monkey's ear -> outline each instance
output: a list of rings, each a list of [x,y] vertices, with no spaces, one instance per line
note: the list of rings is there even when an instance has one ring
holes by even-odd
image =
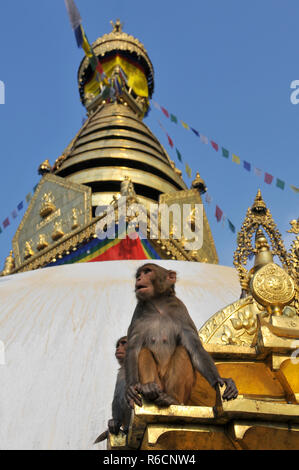
[[[176,280],[176,272],[171,270],[168,270],[167,279],[173,284],[175,284]]]

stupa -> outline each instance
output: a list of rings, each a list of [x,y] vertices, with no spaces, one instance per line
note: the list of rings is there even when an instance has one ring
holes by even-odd
[[[195,205],[202,203],[201,196],[207,189],[198,172],[190,190],[162,146],[143,121],[154,89],[154,71],[146,50],[138,40],[122,31],[121,22],[115,21],[112,32],[97,39],[92,46],[112,84],[116,82],[117,93],[112,94],[99,85],[86,56],[81,62],[78,73],[79,94],[88,116],[78,133],[52,165],[46,160],[39,166],[40,182],[17,231],[0,280],[1,305],[0,328],[0,362],[2,382],[0,387],[1,419],[1,449],[89,449],[100,431],[105,430],[109,419],[117,365],[114,358],[115,340],[125,334],[132,315],[135,302],[133,288],[134,273],[143,260],[151,259],[178,272],[177,295],[184,301],[197,327],[204,346],[212,355],[221,374],[235,379],[239,392],[238,399],[223,403],[221,389],[215,391],[199,376],[188,406],[173,405],[163,409],[146,402],[133,410],[129,434],[108,435],[108,449],[151,449],[155,450],[188,449],[299,449],[299,368],[296,355],[299,345],[299,288],[298,221],[292,221],[292,232],[296,236],[289,253],[284,247],[282,239],[260,192],[248,211],[238,237],[234,261],[236,269],[218,265],[218,257],[206,214],[202,211],[203,244],[199,249],[187,250],[185,237],[175,237],[178,228],[171,217],[167,220],[168,238],[161,228],[162,218],[151,219],[151,205],[159,203],[168,206],[190,204],[188,223],[192,230],[196,220]],[[149,225],[134,238],[127,234],[128,224],[140,230],[141,222],[136,223],[136,213],[125,213],[122,222],[125,236],[120,229],[121,204],[125,197],[125,207],[136,204]],[[116,229],[115,237],[102,238],[98,235],[113,225]],[[249,270],[246,265],[252,255],[255,263]]]

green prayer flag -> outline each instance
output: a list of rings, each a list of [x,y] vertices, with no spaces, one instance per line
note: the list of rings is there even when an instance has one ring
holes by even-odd
[[[222,156],[226,158],[230,157],[229,156],[229,151],[226,149],[222,147]]]
[[[285,182],[281,180],[278,178],[277,178],[276,182],[276,186],[283,190],[284,190],[285,184]]]
[[[228,224],[230,229],[234,234],[235,232],[235,227],[229,219],[226,220],[228,220]]]
[[[177,122],[177,117],[175,115],[171,114],[170,115],[170,120],[173,122],[177,123],[178,121]]]
[[[177,148],[176,149],[177,156],[180,162],[182,162],[182,158],[181,154]]]

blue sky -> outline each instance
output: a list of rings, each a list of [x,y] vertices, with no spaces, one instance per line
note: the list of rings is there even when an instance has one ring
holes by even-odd
[[[204,145],[191,131],[172,123],[154,107],[145,121],[183,172],[186,183],[190,186],[191,182],[184,170],[185,162],[205,179],[212,202],[206,209],[219,256],[220,264],[231,265],[237,237],[229,230],[227,222],[218,224],[214,216],[216,203],[238,230],[259,188],[288,246],[292,237],[285,232],[289,229],[289,221],[299,216],[299,196],[290,189],[289,184],[299,187],[299,106],[291,103],[291,82],[299,79],[299,32],[298,27],[299,5],[295,0],[278,1],[198,0],[175,1],[111,0],[107,2],[96,0],[75,0],[90,42],[111,30],[109,21],[119,17],[124,24],[124,31],[136,37],[145,45],[155,69],[155,92],[152,98],[183,121],[230,151],[229,159],[224,158],[209,145]],[[18,0],[11,2],[2,0],[0,20],[0,79],[5,85],[5,104],[0,104],[0,149],[2,168],[0,176],[0,224],[8,215],[12,224],[0,233],[0,270],[11,247],[11,242],[24,211],[14,220],[10,214],[39,180],[37,169],[40,163],[47,158],[53,164],[81,126],[85,112],[79,99],[76,75],[83,53],[76,45],[63,0]],[[274,176],[272,185],[265,184],[262,177],[257,177],[231,161],[231,153]],[[182,155],[183,165],[179,163],[157,121],[160,120]],[[274,186],[276,176],[287,183],[284,191]]]

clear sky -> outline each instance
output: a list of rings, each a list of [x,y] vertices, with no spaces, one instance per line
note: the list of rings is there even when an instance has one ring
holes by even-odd
[[[193,132],[171,122],[153,107],[145,121],[183,172],[186,183],[190,186],[191,182],[184,170],[185,162],[205,179],[212,202],[206,209],[221,264],[232,265],[237,236],[229,230],[227,221],[217,223],[215,216],[216,203],[238,230],[259,188],[288,246],[292,236],[285,232],[290,228],[289,221],[299,216],[299,195],[290,190],[290,184],[299,187],[299,106],[291,103],[291,82],[299,79],[299,5],[297,0],[206,0],[164,1],[125,0],[76,0],[89,42],[112,30],[109,21],[119,17],[124,24],[124,31],[136,37],[145,45],[155,69],[155,90],[153,99],[169,111],[207,137],[230,151],[229,159],[224,158],[209,145],[202,144]],[[83,51],[77,48],[63,0],[0,0],[0,79],[5,85],[5,104],[0,104],[0,146],[2,169],[0,176],[0,270],[11,247],[11,242],[23,215],[23,209],[14,220],[10,214],[40,180],[36,169],[47,157],[52,165],[81,126],[85,111],[80,102],[76,78]],[[275,177],[273,183],[269,186],[259,177],[243,168],[243,159]],[[157,121],[160,120],[182,155],[183,164],[179,163]],[[285,190],[275,187],[277,177],[285,182]],[[241,158],[241,165],[232,162],[232,152]],[[4,230],[2,223],[8,216],[11,225]]]

